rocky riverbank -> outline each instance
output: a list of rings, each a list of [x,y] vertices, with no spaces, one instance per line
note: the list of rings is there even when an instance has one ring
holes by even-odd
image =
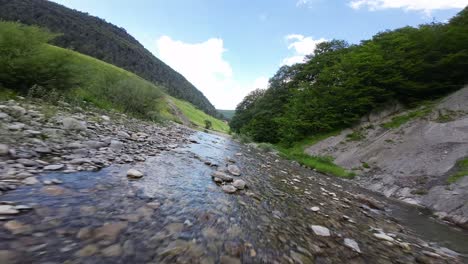
[[[264,153],[251,146],[245,146],[224,137],[198,132],[177,125],[161,126],[136,120],[117,114],[107,114],[61,106],[51,114],[47,106],[12,101],[1,103],[2,121],[2,186],[6,186],[0,200],[0,263],[201,263],[205,264],[274,263],[443,263],[462,263],[463,258],[452,250],[452,245],[463,250],[466,234],[444,229],[455,243],[438,244],[435,238],[423,238],[403,221],[394,218],[387,214],[391,201],[381,198],[377,199],[353,184],[320,174],[271,153]],[[429,229],[437,229],[437,223],[423,218],[421,223]],[[416,218],[419,214],[411,209]]]
[[[439,218],[453,223],[468,230],[468,177],[459,170],[457,163],[468,158],[468,86],[441,100],[420,108],[409,111],[402,111],[401,106],[395,105],[390,106],[385,110],[370,114],[363,122],[354,128],[343,131],[339,135],[328,138],[306,149],[307,154],[314,155],[333,156],[337,164],[351,170],[355,170],[359,176],[355,180],[362,186],[376,192],[381,193],[388,197],[393,197],[414,205],[422,206],[431,209]],[[394,127],[387,126],[396,119],[408,120]],[[456,180],[450,178],[457,173],[462,173]]]
[[[193,133],[192,129],[172,123],[165,126],[128,117],[123,114],[112,112],[103,112],[93,108],[85,109],[74,107],[62,102],[58,106],[36,103],[20,98],[16,100],[0,102],[0,193],[14,189],[23,184],[36,184],[39,180],[36,175],[47,172],[60,171],[66,173],[72,173],[80,171],[94,171],[113,164],[142,162],[148,157],[175,148],[180,144],[188,142],[188,136]]]

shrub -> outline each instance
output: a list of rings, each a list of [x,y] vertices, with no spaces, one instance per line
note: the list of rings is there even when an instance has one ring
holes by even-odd
[[[48,93],[52,88],[61,90],[74,86],[73,75],[73,70],[69,62],[70,56],[70,52],[65,52],[59,53],[53,52],[47,42],[53,39],[56,35],[52,34],[46,30],[33,26],[26,26],[18,23],[10,22],[0,22],[0,85],[14,90],[22,94],[26,94],[33,85],[38,85],[44,87]]]
[[[209,120],[204,120],[205,125],[205,129],[211,129],[212,127],[212,122]]]

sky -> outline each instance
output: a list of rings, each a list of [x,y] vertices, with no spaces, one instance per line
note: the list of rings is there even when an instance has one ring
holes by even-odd
[[[131,0],[53,0],[56,2],[71,8],[94,15],[125,29],[157,57],[183,75],[202,92],[217,109],[235,109],[236,105],[251,91],[257,88],[267,88],[269,80],[282,65],[289,65],[303,61],[305,55],[313,53],[315,46],[320,42],[333,39],[342,39],[354,44],[370,38],[376,33],[409,25],[414,26],[435,21],[444,23],[468,5],[468,0]]]

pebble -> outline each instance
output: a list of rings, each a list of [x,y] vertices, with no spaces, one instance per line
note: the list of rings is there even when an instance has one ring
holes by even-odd
[[[318,225],[311,225],[311,228],[316,235],[321,236],[327,237],[330,236],[330,232],[328,228]]]
[[[347,238],[345,238],[344,241],[344,245],[359,253],[361,253],[361,251],[358,244],[355,240]]]
[[[314,212],[317,212],[321,209],[319,207],[315,206],[311,207],[310,210]]]
[[[231,185],[223,185],[222,188],[223,191],[227,193],[235,193],[237,189],[235,189],[237,188]]]
[[[127,171],[127,177],[133,179],[137,179],[142,178],[144,174],[141,172],[135,169],[131,169]]]
[[[379,239],[391,242],[395,241],[393,240],[395,239],[391,237],[384,233],[375,233],[374,236]]]
[[[4,156],[9,154],[9,149],[8,145],[4,144],[0,144],[0,156]]]
[[[12,205],[0,205],[0,215],[14,215],[19,214],[19,210]]]
[[[27,185],[34,185],[40,182],[39,181],[36,177],[29,177],[25,179],[22,182]]]
[[[65,165],[63,164],[57,164],[55,165],[48,165],[44,167],[44,170],[54,171],[59,170],[65,167]]]
[[[238,166],[234,165],[228,165],[227,169],[229,173],[235,176],[239,176],[241,175],[240,168],[239,170]]]
[[[238,179],[239,180],[235,180],[232,184],[235,188],[239,190],[243,190],[246,186],[246,185],[245,181]]]

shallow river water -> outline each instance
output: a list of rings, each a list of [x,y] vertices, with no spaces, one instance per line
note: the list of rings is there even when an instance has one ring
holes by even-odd
[[[0,248],[12,262],[25,263],[342,263],[412,263],[418,261],[425,263],[460,263],[467,259],[436,258],[427,252],[441,253],[433,248],[445,247],[463,254],[468,254],[468,232],[439,223],[416,208],[375,196],[387,204],[387,212],[370,209],[354,199],[353,193],[360,192],[373,196],[349,183],[319,174],[269,154],[260,153],[220,136],[198,132],[191,137],[196,143],[183,146],[133,165],[114,165],[99,171],[68,174],[58,173],[43,175],[40,180],[57,179],[64,183],[56,185],[37,185],[21,187],[2,196],[2,200],[33,207],[35,209],[4,220],[0,224],[13,220],[13,229],[0,228]],[[248,188],[233,194],[226,194],[211,178],[211,173],[234,162],[242,171],[240,178],[247,183]],[[125,173],[132,167],[144,172],[145,176],[138,180],[128,180]],[[326,226],[331,232],[331,236],[318,236],[311,229],[311,225]],[[373,236],[378,228],[395,238],[394,242],[384,241]],[[343,244],[345,237],[357,242],[360,253]],[[313,206],[319,207],[318,213],[309,209]]]

